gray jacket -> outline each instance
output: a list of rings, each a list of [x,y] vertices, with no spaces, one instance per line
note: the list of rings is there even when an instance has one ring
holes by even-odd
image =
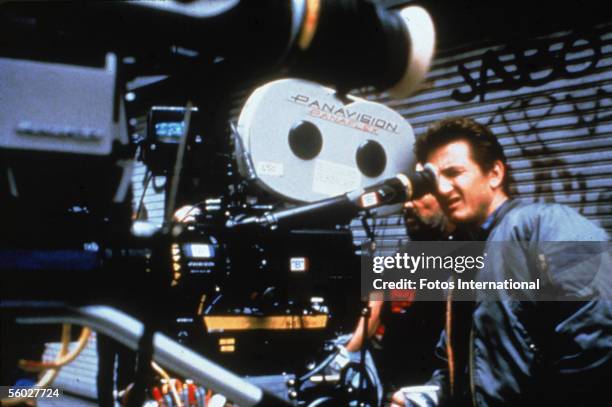
[[[455,332],[451,337],[455,365],[454,384],[451,395],[448,367],[437,370],[429,383],[440,387],[431,405],[528,405],[552,402],[556,405],[598,405],[601,397],[607,397],[612,378],[612,293],[610,254],[607,233],[572,209],[559,204],[527,204],[517,200],[509,200],[492,215],[485,229],[480,231],[480,238],[486,239],[487,265],[479,274],[478,279],[498,280],[509,275],[519,280],[524,272],[542,281],[542,295],[551,294],[551,298],[567,298],[567,301],[542,301],[538,298],[503,297],[493,300],[479,296],[470,304],[453,303]],[[590,248],[593,244],[575,242],[598,242],[603,249],[598,256],[584,256],[589,259],[597,258],[597,264],[589,264],[585,274],[585,262],[576,262],[572,257],[578,248]],[[437,348],[437,355],[447,364],[447,332],[443,333]],[[503,249],[497,242],[521,242],[522,249]],[[546,244],[541,242],[566,242]]]

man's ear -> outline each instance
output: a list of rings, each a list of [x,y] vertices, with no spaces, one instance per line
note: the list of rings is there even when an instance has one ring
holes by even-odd
[[[503,187],[503,181],[506,174],[505,166],[500,160],[496,160],[493,165],[493,166],[489,172],[488,176],[489,180],[489,186],[493,189],[498,189]]]

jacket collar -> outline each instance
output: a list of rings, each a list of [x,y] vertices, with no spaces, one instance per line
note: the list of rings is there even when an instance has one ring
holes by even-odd
[[[510,198],[505,201],[488,216],[484,223],[478,226],[476,225],[466,225],[464,230],[469,240],[484,241],[488,238],[491,232],[510,210],[520,204],[520,200]]]

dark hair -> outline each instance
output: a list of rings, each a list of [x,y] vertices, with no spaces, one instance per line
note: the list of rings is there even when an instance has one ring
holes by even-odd
[[[493,168],[494,162],[498,160],[502,162],[506,171],[502,184],[503,191],[509,195],[509,177],[506,157],[503,150],[496,137],[487,126],[481,124],[472,119],[463,117],[451,117],[434,123],[430,126],[425,134],[417,138],[414,147],[414,151],[418,162],[425,163],[429,154],[434,150],[449,143],[459,140],[463,140],[467,141],[471,148],[471,157],[478,165],[483,172],[488,172]]]

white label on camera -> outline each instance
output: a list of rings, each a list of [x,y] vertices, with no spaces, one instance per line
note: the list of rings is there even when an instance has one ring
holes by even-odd
[[[192,244],[190,245],[192,257],[197,258],[201,258],[205,259],[213,257],[213,251],[211,246],[207,244]]]
[[[257,175],[265,175],[273,177],[282,177],[284,173],[284,167],[282,163],[263,161],[257,162]]]
[[[361,174],[356,168],[323,160],[317,160],[315,165],[312,188],[314,192],[329,196],[336,196],[359,188],[361,183]]]
[[[293,257],[295,258],[290,258],[290,271],[293,272],[302,272],[306,271],[306,258],[302,257]]]
[[[363,195],[362,194],[361,201],[361,206],[364,208],[369,208],[378,205],[379,201],[378,198],[377,193],[373,192],[371,192]]]

